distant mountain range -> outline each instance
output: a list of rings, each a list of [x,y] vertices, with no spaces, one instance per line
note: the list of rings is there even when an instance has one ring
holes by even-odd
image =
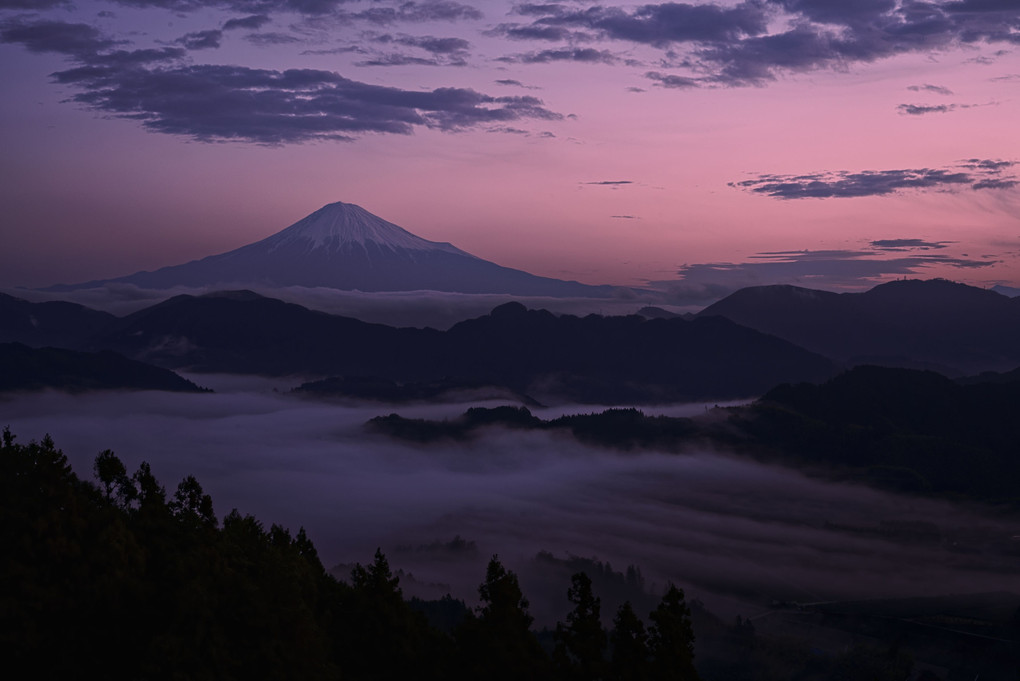
[[[510,302],[444,331],[386,326],[316,311],[246,291],[221,292],[199,296],[178,296],[121,318],[67,303],[33,303],[0,295],[0,342],[18,342],[37,347],[48,345],[93,352],[108,350],[165,368],[196,371],[342,378],[305,392],[357,396],[366,390],[410,400],[423,390],[495,387],[535,398],[613,404],[737,398],[758,395],[780,383],[813,382],[826,379],[844,367],[863,364],[936,369],[952,377],[1020,367],[1020,300],[964,285],[934,280],[892,282],[859,294],[837,294],[787,286],[758,287],[741,290],[691,318],[655,314],[612,317],[557,315]]]
[[[523,271],[504,267],[475,256],[447,243],[428,241],[353,204],[337,202],[325,206],[283,230],[267,238],[231,251],[182,264],[111,279],[97,280],[72,285],[60,284],[46,290],[59,292],[122,283],[153,289],[167,289],[177,287],[284,287],[288,286],[319,287],[372,292],[428,290],[474,294],[507,294],[521,296],[578,297],[610,298],[617,288],[609,286],[590,286],[576,282],[536,276]]]
[[[722,319],[645,319],[641,317],[561,316],[511,303],[498,307],[489,314],[457,324],[447,331],[390,327],[319,312],[245,291],[193,296],[178,296],[122,318],[112,317],[89,334],[68,332],[66,346],[88,351],[113,350],[128,357],[171,369],[275,375],[373,377],[402,383],[444,381],[473,386],[497,386],[536,397],[610,403],[719,399],[753,396],[782,381],[815,381],[829,376],[836,368],[829,360],[784,341]],[[47,325],[23,324],[34,304],[8,300],[7,308],[15,310],[15,324],[0,323],[0,339],[33,344],[37,338],[51,344],[55,332],[68,326],[61,320],[49,319]],[[64,311],[73,318],[85,317],[84,309],[69,305]]]
[[[991,291],[992,290],[1008,297],[1020,297],[1020,288],[1014,287],[1010,287],[1002,285],[997,285],[992,287]]]
[[[1006,371],[1020,366],[1020,298],[1010,298],[992,291],[939,279],[926,281],[908,280],[889,282],[862,293],[834,293],[790,286],[762,286],[742,289],[704,309],[697,317],[722,316],[737,323],[779,337],[845,364],[875,364],[935,370],[953,376],[989,371]]]

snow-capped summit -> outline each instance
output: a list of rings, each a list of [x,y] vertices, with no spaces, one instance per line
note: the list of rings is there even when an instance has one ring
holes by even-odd
[[[368,291],[400,291],[429,290],[466,293],[490,293],[533,296],[575,297],[609,297],[614,290],[608,286],[589,286],[577,282],[541,277],[486,261],[446,243],[426,240],[353,204],[338,202],[327,205],[272,236],[229,252],[174,266],[113,279],[50,287],[55,291],[96,287],[111,283],[129,283],[144,288],[166,289],[179,286],[236,288],[248,286],[267,287],[303,286]]]
[[[260,242],[272,250],[299,244],[311,249],[324,248],[335,251],[354,245],[365,247],[368,242],[395,251],[403,250],[420,251],[441,251],[474,257],[445,242],[433,242],[419,237],[388,221],[382,219],[354,204],[335,202],[325,206],[280,232]]]

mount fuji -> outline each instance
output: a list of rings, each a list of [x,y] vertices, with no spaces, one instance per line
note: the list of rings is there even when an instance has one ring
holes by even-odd
[[[542,277],[498,265],[461,250],[449,243],[428,241],[353,204],[337,202],[325,206],[283,230],[262,240],[231,251],[182,264],[111,279],[52,286],[48,291],[64,291],[96,287],[113,283],[126,283],[152,289],[165,289],[179,286],[190,287],[257,285],[265,287],[303,286],[372,292],[428,290],[476,294],[487,293],[533,296],[604,298],[613,295],[614,287],[585,285],[578,282]]]

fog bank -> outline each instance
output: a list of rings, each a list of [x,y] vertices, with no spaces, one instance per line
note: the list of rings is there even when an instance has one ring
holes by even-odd
[[[364,433],[361,425],[371,417],[396,411],[406,416],[436,418],[460,414],[468,405],[348,406],[310,402],[272,391],[287,382],[238,377],[191,377],[222,392],[201,395],[100,393],[76,396],[53,393],[25,395],[0,403],[0,418],[23,442],[50,433],[80,476],[91,478],[92,460],[101,449],[112,448],[131,470],[148,460],[157,478],[171,491],[182,477],[193,473],[212,496],[220,518],[232,508],[256,515],[263,523],[306,528],[326,565],[369,561],[377,545],[387,552],[394,567],[415,573],[403,582],[406,592],[437,597],[448,590],[470,601],[493,552],[517,571],[539,617],[563,615],[540,597],[550,589],[533,557],[542,550],[609,561],[617,571],[636,564],[652,584],[674,580],[719,612],[754,614],[774,599],[812,602],[847,598],[924,595],[1014,589],[1020,553],[1010,538],[1018,530],[1003,521],[945,503],[902,497],[861,487],[826,482],[718,452],[624,454],[582,446],[562,434],[492,430],[473,443],[415,446]],[[443,544],[458,536],[474,545],[463,551],[448,550]],[[703,405],[684,405],[661,411],[677,414],[703,412]],[[557,576],[559,590],[565,592],[568,581]]]

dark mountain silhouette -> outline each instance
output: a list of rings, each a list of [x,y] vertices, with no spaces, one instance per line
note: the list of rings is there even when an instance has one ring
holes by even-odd
[[[93,390],[129,389],[134,390],[157,390],[183,392],[203,392],[204,389],[168,370],[128,359],[114,352],[108,351],[90,353],[50,347],[32,348],[20,343],[1,343],[0,348],[0,392],[52,389],[74,392]]]
[[[56,301],[36,303],[0,293],[0,343],[19,342],[35,347],[50,345],[73,347],[107,327],[118,318],[113,315],[68,302]]]
[[[615,317],[555,315],[543,310],[528,310],[517,302],[496,307],[491,314],[457,324],[447,332],[452,353],[446,358],[468,374],[486,380],[509,382],[531,377],[530,386],[508,384],[529,393],[565,394],[596,403],[613,394],[613,403],[633,401],[668,401],[758,394],[778,376],[793,373],[814,376],[813,381],[834,371],[830,361],[786,342],[724,320],[645,319],[636,315]]]
[[[523,407],[472,408],[457,418],[442,421],[405,418],[395,414],[370,419],[368,429],[398,438],[424,443],[475,438],[480,429],[496,426],[508,429],[543,429],[566,432],[584,443],[620,450],[701,451],[707,446],[792,465],[812,472],[905,492],[974,499],[1020,507],[1015,482],[1020,473],[1016,444],[1020,439],[1020,381],[962,385],[934,372],[864,365],[846,371],[821,384],[779,384],[752,404],[717,409],[696,418],[649,416],[634,408],[611,409],[595,414],[574,414],[543,421]]]
[[[395,328],[317,312],[246,291],[197,296],[179,296],[122,318],[90,342],[93,349],[110,349],[163,366],[209,372],[375,377],[398,382],[453,381],[503,387],[536,397],[557,396],[595,402],[659,401],[756,395],[781,381],[822,380],[834,371],[830,361],[783,341],[720,318],[648,320],[639,317],[561,316],[511,303],[496,308],[491,314],[460,323],[445,332],[429,329]]]
[[[687,318],[687,315],[680,314],[672,312],[656,306],[646,306],[638,310],[636,314],[649,319],[669,319],[679,317]]]
[[[1002,372],[983,372],[979,375],[956,378],[956,382],[962,385],[966,385],[980,383],[1020,383],[1020,367],[1010,371]]]
[[[320,312],[246,291],[212,293],[200,296],[180,295],[124,317],[93,338],[90,345],[92,349],[112,349],[138,359],[173,368],[189,368],[196,371],[262,374],[266,375],[347,373],[362,367],[361,373],[375,374],[386,367],[388,357],[397,373],[407,364],[399,349],[414,342],[426,343],[439,332],[426,329],[399,329]]]
[[[225,253],[150,272],[139,272],[128,276],[73,285],[56,285],[47,290],[62,291],[100,286],[110,283],[129,283],[145,288],[164,289],[180,286],[193,287],[255,285],[274,287],[297,286],[369,291],[395,291],[428,290],[467,293],[494,293],[527,296],[580,297],[611,297],[615,289],[609,286],[589,286],[577,282],[541,277],[486,261],[446,243],[425,240],[352,204],[337,202],[325,206],[280,232],[262,240]]]
[[[761,397],[744,426],[754,439],[797,459],[847,467],[862,473],[873,483],[921,491],[930,490],[992,500],[1019,500],[1014,483],[1020,473],[1016,444],[1020,439],[1020,420],[1015,418],[1020,405],[1020,381],[960,384],[934,372],[861,365],[820,385],[803,384],[778,386]]]
[[[810,350],[850,364],[868,363],[939,370],[950,375],[1012,369],[1020,363],[1020,298],[1008,298],[992,291],[938,279],[929,281],[911,280],[897,281],[877,286],[867,292],[839,294],[790,286],[767,286],[742,289],[703,310],[698,317],[722,316],[743,325],[778,336]]]

